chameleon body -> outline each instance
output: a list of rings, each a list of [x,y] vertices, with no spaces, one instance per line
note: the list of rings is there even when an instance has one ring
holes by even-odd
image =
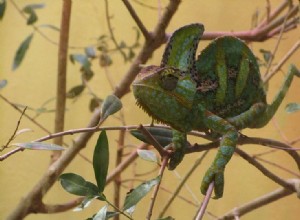
[[[173,128],[173,145],[174,151],[169,161],[168,168],[172,170],[180,163],[183,158],[186,145],[186,133],[192,130],[202,131],[215,137],[220,137],[220,145],[216,157],[205,174],[201,186],[201,192],[205,195],[210,183],[214,181],[215,198],[222,198],[224,186],[224,168],[234,153],[239,135],[238,131],[245,128],[259,128],[265,126],[275,113],[283,99],[292,81],[294,75],[299,73],[295,66],[291,65],[282,86],[274,100],[270,105],[266,103],[266,97],[257,62],[255,57],[247,45],[237,38],[229,36],[220,37],[213,41],[201,52],[195,60],[196,49],[204,30],[203,24],[192,24],[180,28],[173,33],[166,46],[160,66],[149,66],[142,68],[137,78],[133,84],[133,92],[138,104],[154,119],[169,125]]]

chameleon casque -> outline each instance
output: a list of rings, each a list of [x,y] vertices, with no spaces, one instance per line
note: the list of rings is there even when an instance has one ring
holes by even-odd
[[[182,27],[175,31],[167,43],[160,66],[151,66],[143,67],[133,84],[133,92],[139,106],[143,109],[154,119],[169,125],[174,129],[172,143],[174,151],[169,160],[168,168],[172,170],[182,161],[185,151],[187,140],[187,131],[197,130],[220,138],[220,145],[214,160],[204,176],[201,186],[201,193],[206,194],[209,184],[214,181],[215,198],[223,197],[224,181],[224,169],[234,153],[239,135],[239,130],[246,128],[260,128],[266,125],[274,115],[285,95],[295,74],[299,77],[299,72],[294,65],[290,66],[281,88],[271,104],[266,104],[266,96],[263,86],[258,65],[255,57],[247,45],[237,38],[230,36],[226,36],[215,39],[201,52],[199,56],[195,59],[196,50],[200,39],[204,31],[204,26],[200,24],[192,24]]]

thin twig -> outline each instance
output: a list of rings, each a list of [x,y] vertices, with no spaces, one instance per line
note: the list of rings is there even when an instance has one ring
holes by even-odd
[[[167,155],[169,154],[168,151],[163,148],[151,134],[143,125],[140,125],[138,129],[140,130],[149,142],[150,143],[154,146],[154,147],[159,153],[162,158]]]
[[[164,171],[167,166],[169,158],[169,155],[165,155],[162,160],[162,164],[159,172],[160,180],[156,186],[155,186],[152,197],[151,196],[151,201],[150,205],[146,219],[149,220],[151,219],[153,209],[158,193],[162,179]]]
[[[119,133],[118,144],[117,149],[115,166],[117,167],[122,161],[124,141],[125,141],[125,132],[126,131],[123,130],[119,131]],[[120,207],[120,203],[121,183],[121,173],[117,175],[114,180],[114,204],[116,207]],[[114,219],[117,220],[119,220],[119,215],[116,215]]]
[[[300,40],[298,40],[292,47],[278,63],[267,76],[263,77],[265,78],[263,79],[264,83],[268,82],[275,74],[277,71],[281,69],[281,68],[286,62],[300,47]]]
[[[207,207],[213,191],[214,187],[214,182],[211,182],[208,189],[203,201],[203,203],[202,203],[195,219],[196,220],[201,220],[203,217],[205,213],[205,211]]]
[[[15,129],[13,133],[9,139],[8,139],[7,143],[3,146],[1,147],[0,152],[4,150],[4,149],[8,147],[11,142],[15,137],[20,125],[22,118],[24,115],[27,108],[26,106],[21,113],[21,114],[18,121],[17,122],[16,128]]]
[[[132,6],[128,0],[122,0],[127,9],[136,23],[143,35],[145,39],[150,39],[150,35],[148,31],[141,20],[140,19],[138,15],[136,13]]]

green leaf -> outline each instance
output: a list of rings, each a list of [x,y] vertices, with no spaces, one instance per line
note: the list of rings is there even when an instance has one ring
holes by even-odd
[[[99,63],[101,67],[106,67],[112,65],[113,62],[112,61],[111,57],[106,53],[102,53],[99,58]]]
[[[163,128],[150,127],[146,127],[146,128],[149,132],[158,142],[161,146],[165,146],[169,145],[172,141],[172,136],[173,138],[172,132],[171,130]],[[146,143],[150,144],[147,140],[145,136],[138,130],[133,130],[129,132],[138,139]]]
[[[137,152],[139,156],[140,157],[145,160],[148,161],[158,163],[158,160],[156,155],[153,151],[147,150],[138,149]]]
[[[106,214],[108,207],[108,205],[105,205],[105,206],[101,208],[98,212],[93,218],[93,220],[106,220]]]
[[[155,178],[144,183],[143,183],[133,190],[127,194],[124,205],[123,210],[126,210],[137,204],[142,198],[146,196],[147,193],[151,190],[153,186],[157,185],[160,181],[160,176],[159,176]]]
[[[92,47],[86,47],[85,49],[85,53],[88,57],[93,58],[97,57],[96,56],[96,52],[94,48],[95,47],[90,46]]]
[[[300,104],[298,103],[290,103],[286,105],[286,110],[288,113],[292,113],[296,112],[300,110]]]
[[[86,196],[79,206],[78,206],[71,211],[81,211],[86,208],[91,204],[92,200],[96,199],[95,198],[94,196]]]
[[[102,108],[102,119],[106,119],[109,116],[115,113],[121,109],[122,108],[122,104],[119,98],[114,95],[110,95],[106,97],[107,98],[103,101]]]
[[[1,0],[3,1],[0,0],[0,20],[3,20],[1,19],[5,16],[4,15],[6,8],[6,0]]]
[[[99,136],[94,150],[93,159],[93,164],[94,172],[99,192],[103,192],[105,186],[109,163],[109,152],[107,136],[105,131],[102,131]]]
[[[66,191],[72,194],[80,196],[94,197],[99,196],[98,189],[96,185],[92,183],[87,181],[82,177],[79,175],[72,173],[65,173],[60,176],[59,179],[62,186]]]
[[[259,51],[261,51],[259,52],[263,54],[264,61],[267,63],[268,63],[270,59],[271,59],[273,55],[272,54],[269,50],[260,49]]]
[[[90,63],[87,56],[83,54],[71,54],[70,57],[71,62],[74,64],[76,62],[80,63],[82,66],[86,66],[90,65]]]
[[[11,146],[15,146],[20,147],[27,149],[34,150],[53,150],[58,151],[65,150],[65,148],[58,145],[48,143],[38,142],[28,142],[26,143],[15,143],[11,144]]]
[[[35,23],[38,19],[37,15],[35,11],[35,9],[40,9],[44,7],[44,4],[32,4],[25,6],[23,9],[24,12],[29,15],[28,19],[27,20],[27,25],[30,25]]]
[[[83,85],[79,85],[75,86],[68,91],[66,95],[66,97],[71,99],[76,97],[80,95],[83,91],[85,88],[85,86]]]
[[[102,100],[98,98],[95,97],[91,99],[90,102],[89,106],[89,110],[92,112],[98,107],[99,107],[103,100]]]
[[[0,80],[0,89],[4,88],[7,84],[7,80]]]
[[[50,28],[51,29],[59,32],[60,30],[61,29],[51,24],[41,24],[43,25],[39,25],[39,27],[46,28]]]
[[[29,47],[33,37],[33,34],[30,35],[22,42],[17,51],[15,55],[15,56],[13,64],[12,70],[16,70],[19,66],[24,58]]]

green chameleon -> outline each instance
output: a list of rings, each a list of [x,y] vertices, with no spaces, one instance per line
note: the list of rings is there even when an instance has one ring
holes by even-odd
[[[215,198],[223,197],[224,181],[224,169],[234,153],[239,135],[239,130],[246,128],[260,128],[266,125],[274,115],[283,99],[292,81],[294,75],[300,75],[295,66],[291,65],[280,90],[270,105],[266,104],[266,96],[263,86],[258,65],[255,57],[247,45],[237,38],[229,36],[220,37],[213,41],[203,50],[196,60],[195,58],[196,50],[204,29],[203,24],[191,24],[182,27],[175,31],[167,43],[160,66],[151,66],[143,67],[133,85],[133,92],[139,106],[143,108],[153,119],[169,125],[174,129],[172,143],[174,151],[169,160],[168,168],[172,170],[182,161],[185,151],[187,140],[187,132],[194,130],[202,131],[214,137],[220,137],[220,145],[216,157],[205,174],[201,186],[201,193],[206,194],[209,184],[214,181]]]

